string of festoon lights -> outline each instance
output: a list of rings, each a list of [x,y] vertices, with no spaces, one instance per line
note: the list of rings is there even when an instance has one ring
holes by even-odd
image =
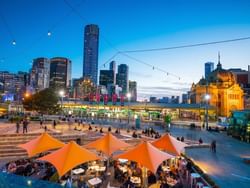
[[[1,57],[0,60],[3,61],[7,59],[10,59],[22,54],[24,54],[32,49],[34,49],[35,45],[39,44],[42,40],[48,38],[52,37],[52,34],[54,34],[55,29],[62,25],[62,24],[66,18],[68,18],[73,12],[73,10],[70,10],[65,14],[56,22],[51,25],[49,29],[43,31],[37,36],[35,40],[31,41],[31,43],[27,45],[28,46],[22,49],[18,52],[18,55],[14,56],[13,55],[9,57]],[[16,46],[18,41],[16,39],[8,23],[3,14],[0,10],[0,20],[4,25],[7,32],[11,39],[11,44],[14,46]],[[79,8],[84,4],[85,0],[83,0],[77,4],[75,6]]]
[[[123,56],[137,63],[139,63],[149,67],[153,70],[155,70],[163,73],[167,76],[172,76],[180,80],[182,78],[181,77],[175,74],[169,72],[160,67],[135,57],[130,54],[134,53],[149,52],[162,51],[179,49],[184,48],[198,47],[202,46],[213,45],[224,43],[229,43],[247,40],[249,40],[250,38],[249,36],[245,37],[229,39],[225,40],[213,41],[201,43],[189,44],[167,47],[156,48],[146,49],[142,49],[130,50],[122,51],[118,49],[101,33],[100,32],[100,36],[106,44],[108,44],[115,52],[115,54],[101,65],[105,68],[105,65],[119,56]],[[44,32],[34,41],[32,43],[29,48],[23,50],[20,54],[23,54],[26,50],[33,49],[35,45],[39,43],[40,41],[46,37],[52,37],[52,35],[54,35],[53,31],[68,17],[73,13],[84,21],[84,22],[91,23],[90,21],[83,16],[82,16],[81,12],[78,11],[78,9],[85,1],[86,0],[82,0],[80,3],[74,6],[66,0],[62,1],[68,6],[70,10],[57,22],[52,25],[47,31],[46,35],[45,36]],[[0,17],[8,33],[12,40],[11,42],[13,46],[17,46],[17,42],[13,33],[9,26],[9,25],[2,13],[0,11]],[[4,59],[9,59],[8,58],[4,57],[6,58],[1,58]],[[76,9],[75,6],[77,7]]]

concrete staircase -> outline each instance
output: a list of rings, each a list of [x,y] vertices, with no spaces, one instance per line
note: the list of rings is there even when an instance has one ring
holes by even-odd
[[[15,159],[19,159],[22,158],[27,157],[27,155],[26,151],[22,149],[17,147],[17,145],[25,143],[39,136],[42,133],[30,133],[26,134],[0,134],[0,160],[7,161]],[[57,139],[62,141],[62,142],[66,143],[72,140],[76,141],[76,139],[80,139],[82,140],[84,135],[83,133],[73,134],[65,134],[53,132],[48,132],[50,135]]]

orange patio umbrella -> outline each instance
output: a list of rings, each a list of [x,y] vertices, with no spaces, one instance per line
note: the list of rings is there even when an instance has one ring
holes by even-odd
[[[126,159],[139,163],[151,171],[155,173],[156,172],[158,167],[163,161],[173,157],[175,157],[167,153],[161,151],[148,142],[143,142],[134,148],[122,154],[115,156],[115,158]]]
[[[117,151],[124,148],[130,147],[130,145],[123,141],[122,141],[114,136],[110,133],[107,133],[106,135],[96,140],[85,145],[84,147],[89,148],[95,148],[97,150],[101,151],[107,155],[109,156],[116,151]]]
[[[152,143],[152,145],[171,154],[176,155],[180,155],[181,153],[187,145],[188,144],[182,143],[184,142],[179,141],[170,135],[168,134],[166,134],[160,138]]]
[[[62,176],[70,170],[79,165],[86,162],[94,160],[98,160],[101,159],[101,158],[86,149],[83,148],[77,144],[73,141],[72,141],[60,149],[54,152],[43,157],[38,159],[39,160],[43,160],[48,162],[55,166],[59,175],[60,178]]]
[[[42,133],[41,135],[34,139],[24,144],[21,144],[17,146],[24,149],[27,151],[29,157],[35,156],[35,155],[52,149],[56,149],[64,146],[64,143],[54,138],[47,133]]]

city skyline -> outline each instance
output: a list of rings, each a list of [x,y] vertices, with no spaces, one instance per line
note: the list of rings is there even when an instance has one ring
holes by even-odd
[[[40,1],[34,2],[26,0],[21,2],[15,1],[2,1],[0,11],[3,18],[0,22],[1,41],[0,46],[0,69],[13,72],[22,71],[28,71],[31,67],[32,60],[38,57],[48,57],[63,56],[72,60],[72,78],[79,78],[82,74],[83,48],[82,35],[85,25],[92,23],[96,24],[100,27],[99,71],[104,68],[103,64],[114,60],[119,64],[127,64],[130,68],[130,80],[136,80],[138,85],[138,98],[153,96],[164,96],[179,95],[183,92],[189,90],[192,82],[197,82],[204,74],[204,63],[211,61],[217,64],[217,52],[221,52],[221,61],[223,68],[238,68],[247,69],[250,57],[248,51],[250,44],[250,40],[198,47],[163,51],[136,53],[128,54],[133,57],[162,69],[172,74],[167,75],[119,54],[115,58],[109,59],[117,53],[116,49],[121,51],[167,47],[238,38],[247,37],[250,30],[250,17],[248,13],[249,1],[205,1],[201,2],[197,1],[184,2],[180,3],[171,1],[145,1],[145,5],[142,10],[140,2],[122,1],[118,4],[114,1],[66,1],[73,7],[74,11],[63,1],[52,1],[49,6],[47,1]],[[61,14],[55,14],[54,7],[61,10]],[[12,40],[17,41],[15,46],[11,45]],[[42,15],[43,9],[47,12],[46,16]],[[49,30],[50,36],[46,35]],[[17,14],[12,14],[13,10]],[[34,18],[29,18],[31,14]],[[171,10],[175,8],[177,11]]]

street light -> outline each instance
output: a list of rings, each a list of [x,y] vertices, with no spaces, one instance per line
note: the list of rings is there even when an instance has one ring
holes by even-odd
[[[63,108],[63,100],[64,94],[65,94],[63,90],[61,90],[60,89],[59,94],[61,98],[61,111]],[[63,113],[63,112],[62,111],[62,113]]]
[[[129,107],[130,103],[131,93],[127,93],[127,96],[126,94],[128,101],[128,125],[130,122],[130,118]]]
[[[208,130],[208,102],[210,99],[210,95],[206,93],[205,97],[204,97],[206,104],[205,108],[206,106],[205,110],[206,108],[205,113],[205,121],[206,125],[205,123],[206,130]]]

